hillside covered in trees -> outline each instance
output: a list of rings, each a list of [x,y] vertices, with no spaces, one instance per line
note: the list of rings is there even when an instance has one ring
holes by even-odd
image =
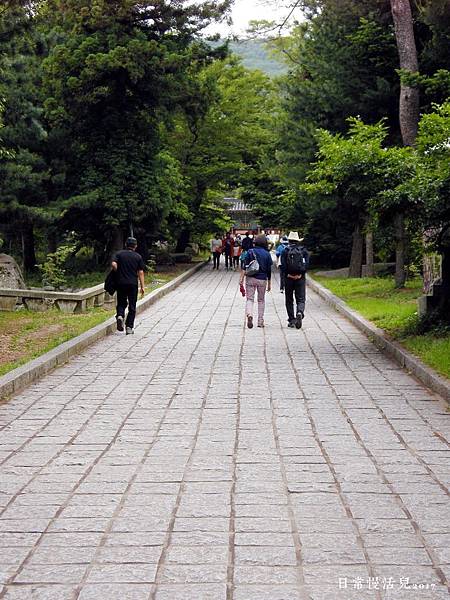
[[[281,58],[275,56],[269,49],[265,40],[255,39],[246,39],[239,41],[233,41],[229,43],[230,51],[239,56],[242,60],[242,64],[249,69],[256,69],[260,70],[271,77],[278,77],[287,73],[288,68],[286,63],[281,60]]]

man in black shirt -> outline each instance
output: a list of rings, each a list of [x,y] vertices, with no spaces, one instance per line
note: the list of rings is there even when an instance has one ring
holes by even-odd
[[[141,255],[136,252],[137,242],[135,238],[129,237],[126,243],[126,249],[121,251],[117,252],[112,261],[112,269],[116,271],[117,293],[117,311],[116,318],[118,331],[124,331],[124,325],[125,311],[128,305],[128,313],[125,325],[127,335],[134,333],[134,323],[136,312],[136,306],[138,294],[138,280],[139,278],[141,297],[145,294],[144,285],[144,263]]]
[[[250,235],[248,231],[247,231],[242,241],[242,249],[243,251],[247,251],[252,248],[253,248],[253,240],[248,236]]]
[[[289,246],[284,251],[281,256],[281,263],[285,279],[285,303],[288,316],[288,327],[301,329],[304,316],[306,296],[306,274],[309,264],[309,254],[306,249],[302,246],[303,238],[300,238],[298,232],[292,231],[288,237]],[[294,293],[296,301],[296,314],[294,314]]]

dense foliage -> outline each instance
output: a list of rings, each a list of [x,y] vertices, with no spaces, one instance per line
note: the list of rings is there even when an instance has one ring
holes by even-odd
[[[69,235],[77,240],[78,247],[87,246],[94,248],[95,261],[103,263],[132,231],[138,238],[143,252],[157,238],[165,234],[178,235],[176,229],[166,230],[173,217],[195,222],[197,211],[190,212],[191,192],[198,184],[198,174],[188,167],[172,141],[174,129],[181,129],[185,135],[180,146],[192,148],[191,129],[223,101],[217,74],[204,74],[216,62],[225,68],[226,47],[211,48],[201,37],[202,30],[214,19],[222,19],[230,2],[134,2],[130,0],[47,0],[40,2],[11,1],[3,4],[0,14],[0,69],[2,74],[0,96],[4,101],[0,171],[0,227],[8,250],[21,255],[26,270],[33,270],[37,263],[36,246],[41,253],[55,250]],[[216,225],[214,220],[224,216],[223,208],[211,202],[210,222],[203,222],[201,230],[212,230]],[[214,182],[206,176],[205,195]]]
[[[357,119],[371,127],[383,120],[385,131],[381,147],[385,149],[400,146],[399,107],[400,82],[405,80],[421,89],[421,112],[430,113],[435,103],[444,103],[450,92],[450,49],[449,40],[450,6],[444,0],[412,2],[415,20],[415,33],[419,50],[420,72],[412,75],[399,71],[399,57],[389,1],[349,0],[303,0],[302,5],[308,18],[296,27],[289,38],[274,40],[273,44],[284,57],[289,67],[289,73],[281,82],[283,109],[280,115],[271,163],[268,169],[277,184],[271,187],[276,192],[262,204],[256,199],[256,207],[261,213],[269,211],[275,220],[300,226],[306,231],[308,244],[314,248],[321,261],[337,266],[348,266],[354,239],[354,218],[363,222],[352,210],[350,219],[346,206],[360,203],[354,188],[358,185],[360,166],[349,159],[348,186],[338,186],[334,191],[334,198],[310,194],[304,186],[310,176],[311,169],[318,170],[323,158],[324,133],[317,135],[318,130],[328,131],[331,136],[344,136],[339,143],[344,144],[349,130],[349,119]],[[377,229],[375,239],[376,250],[386,258],[394,250],[395,242],[392,224],[395,215],[405,208],[407,218],[411,200],[398,190],[396,194],[386,194],[378,203],[379,213],[371,227]],[[399,149],[390,153],[389,172],[384,183],[385,192],[392,191],[396,172],[411,173],[410,156]],[[338,163],[332,163],[330,170],[339,169]],[[280,197],[291,199],[289,203],[280,202]],[[354,181],[349,180],[353,171]],[[411,223],[407,221],[407,231]]]
[[[411,0],[419,70],[400,68],[398,28],[388,0],[301,0],[305,18],[287,37],[272,40],[270,49],[285,60],[287,73],[277,79],[244,67],[227,44],[206,42],[201,33],[212,20],[223,18],[231,1],[136,2],[132,0],[8,0],[0,9],[0,111],[3,123],[0,132],[0,233],[6,249],[20,256],[27,271],[69,241],[97,267],[133,232],[144,255],[155,241],[166,237],[180,253],[191,243],[205,241],[211,233],[229,228],[223,197],[236,194],[254,207],[262,226],[302,229],[316,261],[334,266],[351,265],[352,274],[360,274],[365,243],[368,256],[373,243],[377,258],[390,261],[400,250],[408,263],[420,262],[425,231],[427,244],[444,255],[444,275],[449,271],[449,183],[450,7],[447,0]],[[419,90],[421,118],[417,143],[406,149],[398,98],[405,89]],[[259,48],[260,41],[247,44]]]

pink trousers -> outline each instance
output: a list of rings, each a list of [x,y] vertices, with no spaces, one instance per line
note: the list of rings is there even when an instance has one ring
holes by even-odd
[[[254,301],[256,290],[258,297],[258,324],[264,324],[265,296],[267,285],[267,280],[262,280],[251,277],[246,277],[246,295],[247,299],[246,306],[246,316],[253,316]]]

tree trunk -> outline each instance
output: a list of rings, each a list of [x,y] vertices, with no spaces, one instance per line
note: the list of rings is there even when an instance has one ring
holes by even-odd
[[[191,234],[191,230],[189,229],[183,229],[181,232],[179,237],[177,241],[176,251],[177,253],[181,253],[185,252],[186,248],[190,242]]]
[[[410,0],[391,0],[391,7],[395,30],[396,39],[400,62],[400,68],[411,73],[418,73],[419,69],[417,50],[415,41],[412,14]],[[400,105],[400,126],[404,146],[411,146],[415,144],[418,128],[420,103],[419,88],[401,84]]]
[[[115,253],[123,249],[124,247],[124,237],[122,229],[118,226],[115,226],[111,231],[111,235],[107,247],[106,258],[109,264],[111,262],[113,257]]]
[[[405,269],[407,242],[406,244],[405,221],[403,213],[400,212],[395,215],[394,220],[395,239],[396,257],[395,284],[395,288],[402,288],[405,286],[406,278],[406,267]]]
[[[444,320],[450,323],[450,247],[442,248],[442,274],[441,297],[438,309],[440,314]]]
[[[142,257],[145,264],[148,260],[149,256],[148,245],[146,237],[146,233],[144,229],[139,227],[134,229],[135,236],[138,242],[137,251]]]
[[[414,33],[413,20],[410,0],[390,0],[401,69],[413,73],[418,73],[419,69],[417,50]],[[399,110],[399,118],[403,144],[407,146],[414,146],[417,137],[420,107],[420,99],[419,88],[406,85],[402,82],[401,86]],[[403,287],[406,280],[405,264],[406,248],[405,221],[404,214],[399,214],[396,220],[395,228],[396,232],[396,272],[395,281],[396,287]]]
[[[374,258],[374,252],[373,243],[374,239],[372,230],[368,230],[366,234],[366,277],[375,277]]]
[[[353,234],[353,239],[351,257],[349,271],[349,278],[360,278],[362,275],[363,251],[364,247],[364,239],[362,231],[361,224],[358,222],[355,226]]]
[[[37,266],[37,261],[35,251],[35,244],[33,224],[30,224],[25,226],[22,230],[22,250],[24,271],[27,273],[31,273],[36,270]]]
[[[58,243],[57,242],[57,234],[56,230],[52,229],[51,230],[47,232],[47,236],[48,252],[52,253],[56,252]]]

